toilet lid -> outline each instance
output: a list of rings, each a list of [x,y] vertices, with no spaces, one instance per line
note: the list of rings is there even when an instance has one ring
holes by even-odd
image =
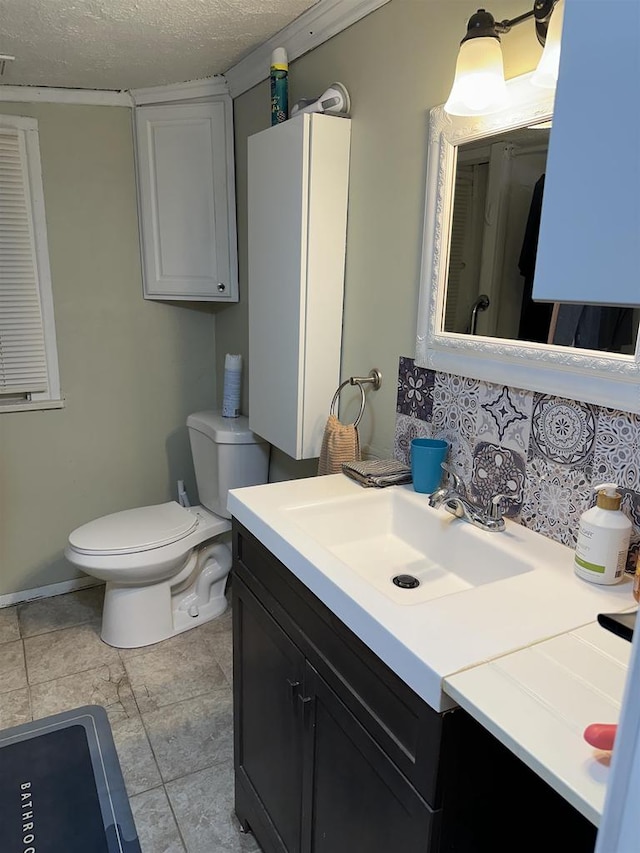
[[[69,537],[69,544],[77,551],[88,553],[115,553],[124,554],[147,550],[172,543],[188,535],[197,526],[197,517],[174,501],[163,504],[123,511],[108,515],[90,522],[76,529]]]

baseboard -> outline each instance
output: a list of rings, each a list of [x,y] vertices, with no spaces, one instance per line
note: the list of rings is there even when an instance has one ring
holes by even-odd
[[[51,597],[73,591],[101,585],[102,582],[92,577],[87,576],[44,586],[20,591],[3,595],[0,595],[0,609],[24,602],[38,599]]]

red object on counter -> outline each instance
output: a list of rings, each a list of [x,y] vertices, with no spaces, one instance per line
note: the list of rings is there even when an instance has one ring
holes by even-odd
[[[583,734],[584,738],[590,745],[603,750],[612,750],[613,748],[617,726],[617,724],[609,724],[595,723],[586,727]]]

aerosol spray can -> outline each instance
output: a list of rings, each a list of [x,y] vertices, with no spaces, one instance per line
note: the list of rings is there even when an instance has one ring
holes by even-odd
[[[276,48],[272,53],[270,69],[271,122],[271,126],[288,120],[288,62],[287,53],[284,48]]]

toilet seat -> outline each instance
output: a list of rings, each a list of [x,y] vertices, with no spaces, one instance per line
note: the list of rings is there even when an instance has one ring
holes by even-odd
[[[164,504],[142,507],[110,514],[81,526],[72,532],[69,538],[69,545],[78,553],[90,555],[121,555],[138,553],[166,546],[185,538],[197,528],[199,520],[197,515],[173,501]]]

